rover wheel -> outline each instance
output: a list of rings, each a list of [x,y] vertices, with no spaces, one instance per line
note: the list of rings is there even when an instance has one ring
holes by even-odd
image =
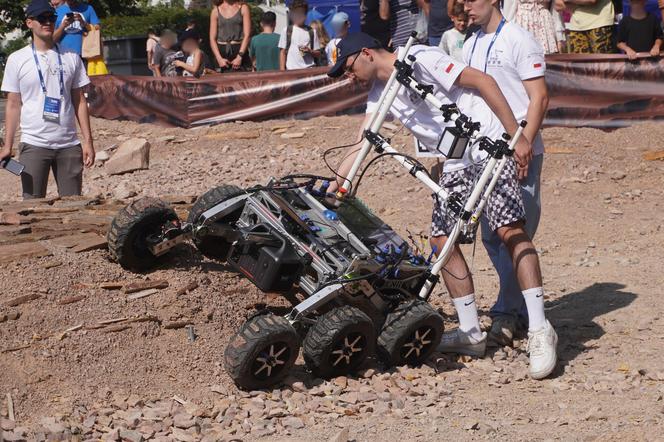
[[[400,305],[388,315],[378,340],[378,348],[383,359],[390,365],[420,365],[431,355],[439,343],[443,332],[443,319],[429,304],[421,300],[411,300]]]
[[[344,306],[335,308],[321,316],[309,330],[303,342],[303,354],[307,367],[317,376],[325,378],[348,374],[357,369],[374,350],[375,346],[376,334],[373,322],[367,315],[356,307]]]
[[[158,199],[146,197],[137,200],[123,208],[113,219],[107,237],[109,251],[112,259],[120,264],[123,268],[134,271],[145,271],[155,266],[159,259],[148,249],[148,237],[160,234],[167,225],[178,222],[177,214],[168,204]]]
[[[299,352],[300,341],[297,332],[285,318],[271,314],[255,316],[246,322],[232,339],[226,348],[224,356],[226,370],[239,388],[247,390],[254,390],[266,388],[274,385],[284,378],[294,364]]]
[[[203,213],[210,209],[218,204],[245,193],[241,188],[233,185],[222,185],[207,191],[196,200],[189,213],[188,218],[188,223],[195,224]],[[221,238],[216,237],[202,237],[200,238],[194,238],[194,243],[200,252],[205,256],[223,261],[226,261],[230,247],[230,243]],[[230,224],[238,220],[241,214],[242,210],[240,209],[217,221]]]

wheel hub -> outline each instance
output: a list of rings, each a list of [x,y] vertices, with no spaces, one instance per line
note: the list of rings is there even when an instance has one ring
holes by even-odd
[[[282,359],[281,357],[288,348],[286,345],[280,346],[277,344],[271,344],[268,348],[270,349],[266,355],[264,351],[260,356],[256,358],[256,362],[262,363],[254,373],[255,377],[264,372],[266,373],[267,377],[270,377],[274,368],[278,366],[284,365],[287,359],[287,354]]]
[[[343,361],[346,364],[350,364],[352,358],[355,353],[358,353],[364,350],[364,348],[361,344],[362,335],[359,335],[353,339],[348,336],[344,337],[343,345],[339,348],[332,351],[332,355],[338,355],[338,357],[333,361],[333,365],[336,366]]]
[[[419,358],[422,352],[428,345],[433,342],[427,338],[433,329],[426,327],[428,328],[421,328],[415,331],[412,340],[404,345],[404,349],[408,349],[405,355],[405,358],[409,358],[414,353],[415,357]]]

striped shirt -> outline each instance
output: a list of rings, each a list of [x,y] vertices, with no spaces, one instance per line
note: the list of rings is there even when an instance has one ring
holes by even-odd
[[[419,9],[416,0],[390,0],[390,31],[393,47],[404,46],[411,34],[415,29],[419,13]]]

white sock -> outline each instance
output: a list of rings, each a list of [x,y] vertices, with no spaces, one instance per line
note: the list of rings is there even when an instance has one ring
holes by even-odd
[[[529,331],[533,331],[541,329],[546,325],[546,321],[544,309],[544,292],[542,287],[537,287],[522,291],[525,300],[528,313],[529,323]]]
[[[482,336],[474,293],[463,297],[457,298],[453,298],[453,302],[459,319],[459,329],[468,334],[475,339],[481,339]]]

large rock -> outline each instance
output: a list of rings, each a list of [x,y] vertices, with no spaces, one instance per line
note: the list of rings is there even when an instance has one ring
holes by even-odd
[[[149,158],[150,144],[146,139],[140,138],[132,138],[122,143],[114,154],[105,164],[106,171],[111,175],[116,175],[149,168]]]

